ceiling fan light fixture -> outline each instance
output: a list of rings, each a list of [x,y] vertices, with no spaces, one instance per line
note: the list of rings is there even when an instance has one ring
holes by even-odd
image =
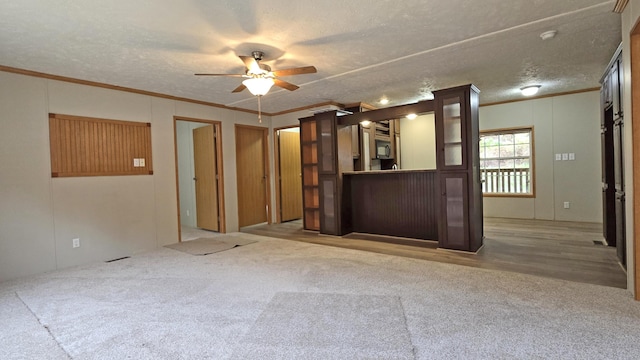
[[[533,85],[531,86],[527,86],[520,89],[522,93],[522,95],[526,96],[530,96],[535,95],[538,91],[540,89],[541,85]]]
[[[251,78],[247,79],[242,82],[253,95],[258,96],[262,96],[267,94],[270,89],[274,84],[273,78],[267,77],[260,77],[256,78]]]

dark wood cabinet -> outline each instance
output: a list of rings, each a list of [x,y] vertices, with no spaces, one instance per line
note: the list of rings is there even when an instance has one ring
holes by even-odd
[[[608,245],[617,247],[617,256],[624,267],[626,262],[625,198],[624,169],[624,119],[622,93],[623,84],[621,47],[618,47],[601,80],[601,124],[602,168],[603,230],[603,235]]]
[[[335,112],[328,112],[314,115],[318,133],[319,161],[318,168],[319,174],[336,174],[336,167],[337,151],[335,143],[336,135],[336,127]]]
[[[479,149],[478,99],[479,91],[472,85],[469,85],[435,92],[436,142],[437,153],[436,158],[439,177],[441,219],[439,223],[439,246],[445,248],[469,251],[476,251],[483,245],[483,210],[480,174]]]
[[[469,198],[467,190],[468,184],[468,178],[466,172],[449,172],[440,174],[440,186],[442,197],[440,202],[441,223],[439,237],[446,246],[442,246],[450,249],[465,250],[469,250],[470,246],[469,241],[469,213],[467,210],[469,206]]]
[[[463,99],[464,94],[455,92],[448,94],[444,94],[436,100],[436,116],[441,120],[436,122],[436,130],[438,135],[436,139],[438,150],[437,156],[438,168],[442,170],[466,170],[468,161],[466,151],[467,144],[466,131],[466,116]]]
[[[338,213],[337,209],[339,193],[338,190],[336,177],[331,175],[320,175],[320,188],[321,202],[322,204],[320,218],[320,232],[324,234],[336,234],[338,226],[338,221],[337,217]]]
[[[342,172],[353,170],[352,133],[352,126],[338,126],[336,110],[317,114],[312,117],[300,119],[302,133],[301,138],[305,140],[307,132],[313,134],[311,127],[315,126],[315,141],[310,140],[308,145],[315,145],[317,150],[316,159],[316,166],[308,165],[309,171],[303,171],[303,184],[310,184],[303,187],[304,195],[305,223],[305,229],[318,230],[323,234],[340,235],[350,231],[349,224],[343,224],[341,213],[348,210],[342,200]],[[307,159],[313,159],[313,146],[306,146],[303,140],[302,152],[303,168]],[[309,215],[309,222],[307,222],[307,211],[314,216]],[[313,199],[307,203],[307,198]]]

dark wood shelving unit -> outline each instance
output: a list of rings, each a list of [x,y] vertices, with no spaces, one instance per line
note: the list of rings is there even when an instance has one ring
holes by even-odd
[[[315,120],[311,119],[301,123],[300,129],[302,173],[303,211],[303,217],[304,229],[318,231],[320,228],[320,218],[318,170],[318,148],[317,129]]]
[[[301,136],[303,171],[303,182],[304,226],[305,230],[317,230],[324,234],[339,235],[350,232],[350,224],[341,218],[341,214],[349,209],[343,209],[342,188],[342,181],[343,171],[353,171],[352,134],[352,126],[338,126],[337,111],[329,111],[305,118],[299,119],[301,124]]]

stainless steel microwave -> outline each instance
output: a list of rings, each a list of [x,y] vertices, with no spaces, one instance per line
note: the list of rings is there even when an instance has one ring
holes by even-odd
[[[392,158],[391,153],[391,145],[389,141],[381,140],[375,140],[376,152],[376,159],[390,159]]]

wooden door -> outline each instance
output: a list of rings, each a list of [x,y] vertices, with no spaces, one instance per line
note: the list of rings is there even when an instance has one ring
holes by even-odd
[[[196,209],[197,227],[200,228],[215,231],[219,231],[217,182],[216,179],[216,160],[214,136],[214,125],[207,125],[193,130],[195,187],[196,197]]]
[[[266,128],[258,128],[242,126],[236,126],[236,155],[237,177],[239,227],[267,222],[267,198],[267,180],[268,176],[266,164],[267,164],[266,157],[267,152],[266,147]]]
[[[302,218],[302,192],[300,146],[300,136],[299,132],[289,131],[279,131],[279,147],[280,191],[281,222]]]

